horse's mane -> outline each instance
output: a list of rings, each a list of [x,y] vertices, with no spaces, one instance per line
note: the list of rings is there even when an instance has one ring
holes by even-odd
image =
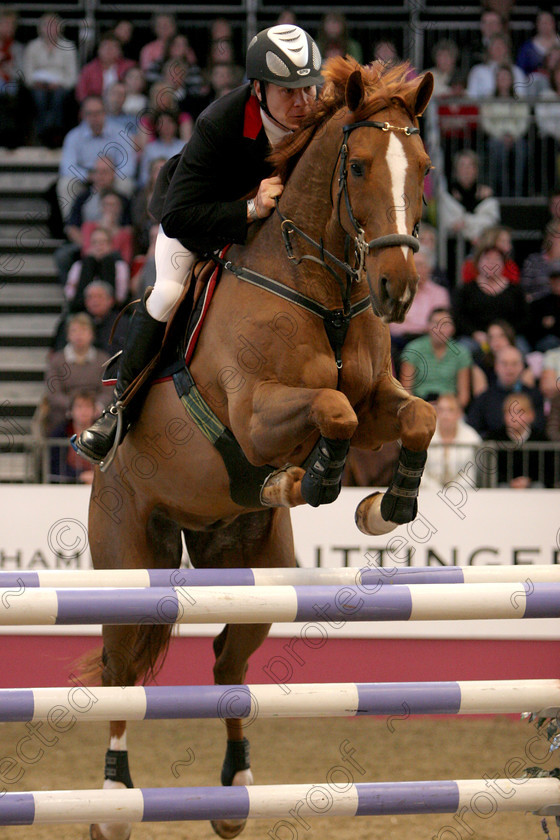
[[[365,66],[361,65],[354,59],[349,56],[345,58],[337,56],[327,60],[322,71],[325,83],[320,95],[300,127],[277,144],[269,158],[284,181],[288,178],[297,161],[310,142],[318,128],[325,124],[335,113],[346,105],[345,95],[348,78],[356,70],[360,71],[366,95],[358,109],[354,112],[348,122],[361,121],[396,102],[407,110],[412,120],[416,117],[407,107],[407,96],[417,87],[418,79],[406,80],[411,68],[407,61],[389,68],[381,62],[377,61]]]

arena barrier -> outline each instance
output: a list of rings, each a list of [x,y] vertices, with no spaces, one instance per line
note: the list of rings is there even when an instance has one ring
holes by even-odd
[[[250,786],[61,791],[40,791],[25,793],[6,793],[0,800],[0,825],[18,825],[76,823],[147,822],[260,818],[286,819],[296,813],[298,817],[369,816],[406,814],[451,813],[471,811],[480,816],[488,817],[499,811],[530,811],[544,815],[560,814],[560,780],[551,778],[495,779],[489,788],[488,780],[428,781],[423,782],[310,784]]]
[[[117,599],[113,589],[36,589],[5,590],[0,599],[0,625],[17,625],[144,624],[259,623],[290,622],[379,621],[540,618],[560,618],[560,583],[527,583],[436,584],[385,586],[278,586],[160,587],[137,589],[119,589]]]
[[[377,683],[331,683],[289,684],[289,694],[277,685],[246,685],[87,687],[77,683],[73,687],[0,690],[0,722],[47,721],[54,708],[66,709],[80,721],[225,718],[318,717],[418,714],[504,714],[533,713],[543,717],[554,717],[560,712],[560,680],[540,680]]]
[[[302,568],[194,569],[188,568],[172,569],[80,570],[6,571],[0,572],[0,587],[17,589],[42,587],[55,588],[113,587],[130,588],[181,586],[256,586],[291,585],[359,585],[376,586],[384,584],[489,583],[519,582],[546,583],[560,582],[560,565],[509,565],[422,567],[382,567]]]

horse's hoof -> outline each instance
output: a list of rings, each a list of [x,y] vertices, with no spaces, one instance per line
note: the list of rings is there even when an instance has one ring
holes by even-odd
[[[267,478],[261,490],[261,503],[267,507],[287,507],[289,508],[306,503],[301,492],[301,480],[306,473],[302,468],[293,466],[287,466],[272,473]]]
[[[105,825],[105,833],[99,824],[92,824],[90,827],[90,840],[128,840],[131,836],[131,826],[128,824],[109,824]]]
[[[399,526],[397,523],[383,519],[381,512],[381,502],[384,495],[380,492],[374,492],[362,500],[356,509],[355,516],[355,521],[358,528],[362,533],[369,535],[378,536],[389,533]]]
[[[233,838],[239,835],[244,829],[246,824],[246,820],[239,821],[217,820],[212,820],[211,824],[214,831],[219,837],[228,839],[229,838]]]

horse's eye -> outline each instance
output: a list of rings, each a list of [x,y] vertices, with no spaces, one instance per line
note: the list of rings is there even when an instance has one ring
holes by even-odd
[[[424,177],[427,177],[432,168],[432,166],[430,163],[426,168],[424,173]]]
[[[362,163],[356,162],[352,162],[350,165],[351,173],[356,177],[363,177],[364,173],[364,167]]]

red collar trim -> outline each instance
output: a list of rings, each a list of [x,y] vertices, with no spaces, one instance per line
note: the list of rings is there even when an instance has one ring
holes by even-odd
[[[260,110],[260,106],[255,96],[250,95],[245,107],[243,135],[246,138],[254,140],[256,139],[263,125]]]

